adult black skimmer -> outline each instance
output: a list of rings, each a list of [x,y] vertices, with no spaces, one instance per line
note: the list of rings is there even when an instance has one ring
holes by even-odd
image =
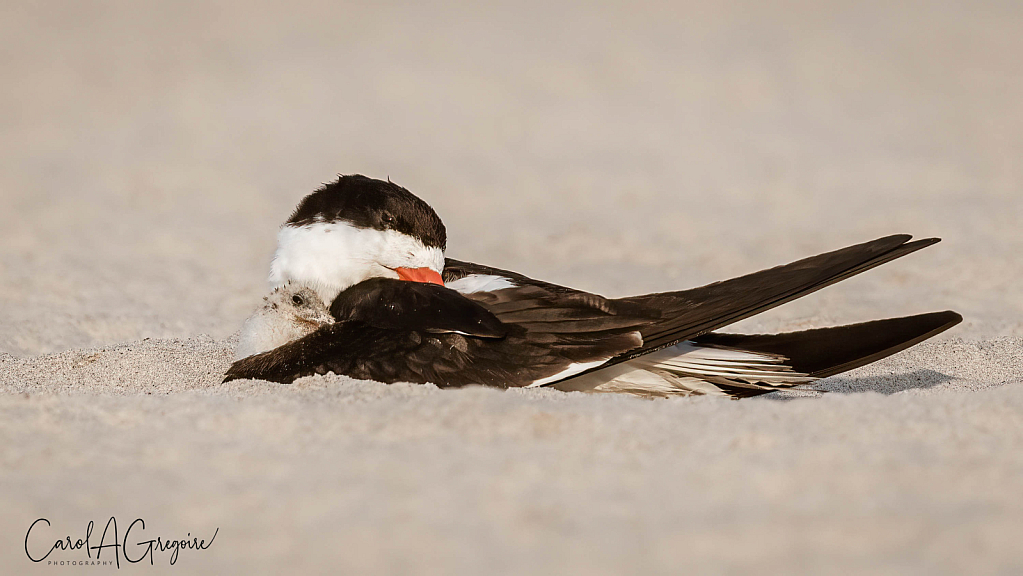
[[[948,311],[791,333],[760,335],[724,334],[714,331],[930,245],[939,239],[912,240],[908,235],[889,236],[740,277],[688,290],[613,299],[537,280],[510,271],[444,258],[446,235],[443,223],[429,205],[396,184],[355,175],[341,177],[304,198],[280,231],[269,280],[277,288],[310,286],[328,306],[332,319],[301,338],[235,361],[224,379],[253,378],[288,383],[302,376],[329,372],[384,382],[433,383],[443,388],[476,384],[506,388],[549,386],[562,390],[668,395],[709,394],[746,397],[800,385],[870,363],[914,345],[961,322],[961,315]]]

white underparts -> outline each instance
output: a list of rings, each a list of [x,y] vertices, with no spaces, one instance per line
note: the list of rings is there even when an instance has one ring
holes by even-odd
[[[503,276],[475,274],[471,274],[462,278],[446,283],[447,287],[463,294],[470,294],[480,292],[490,292],[516,286],[511,280]]]
[[[235,361],[243,358],[271,350],[306,335],[310,331],[302,331],[301,326],[276,316],[267,314],[262,310],[255,313],[246,320],[242,327],[238,344],[235,351]]]
[[[571,364],[564,370],[551,376],[537,380],[526,387],[539,387],[565,379],[584,371],[601,365],[607,361],[606,358],[601,360],[584,363],[575,363]]]
[[[238,344],[235,351],[235,360],[268,351],[299,339],[313,332],[321,326],[331,323],[329,315],[325,318],[314,321],[304,320],[283,310],[272,310],[260,309],[247,319],[241,329]]]
[[[370,228],[360,228],[346,222],[317,222],[303,226],[284,225],[278,235],[278,245],[272,262],[268,279],[272,287],[277,288],[291,281],[312,288],[327,305],[343,290],[366,279],[377,277],[398,278],[393,268],[430,268],[439,273],[443,270],[444,258],[440,248],[426,246],[417,238],[392,230],[378,230]]]

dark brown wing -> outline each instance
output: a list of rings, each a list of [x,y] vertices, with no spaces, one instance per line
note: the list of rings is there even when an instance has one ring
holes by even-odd
[[[454,259],[446,257],[445,266],[441,275],[446,284],[459,280],[472,275],[501,277],[509,280],[513,284],[521,286],[532,286],[544,289],[553,294],[567,294],[572,293],[587,294],[587,293],[567,287],[538,280],[515,272],[488,266]]]
[[[784,265],[690,290],[611,299],[532,279],[520,274],[486,266],[448,259],[444,274],[445,282],[451,282],[472,275],[491,275],[508,279],[515,287],[466,295],[488,308],[501,322],[519,324],[538,331],[548,327],[561,331],[599,331],[601,326],[618,329],[628,326],[639,331],[643,339],[643,345],[618,356],[610,363],[618,363],[701,335],[777,306],[938,242],[936,238],[910,242],[910,235],[894,235],[815,256]]]
[[[885,319],[850,325],[815,329],[789,333],[751,335],[710,333],[693,339],[696,344],[732,348],[747,351],[777,354],[785,357],[787,366],[798,372],[821,378],[848,371],[894,354],[955,326],[963,320],[962,316],[952,311],[943,311],[906,317]]]
[[[909,242],[910,235],[896,235],[826,253],[755,273],[689,290],[624,298],[619,301],[659,310],[662,318],[641,330],[644,342],[642,347],[618,358],[617,363],[704,334],[806,295],[842,280],[939,242],[937,238]]]
[[[480,294],[480,298],[502,312],[517,305],[528,305],[535,312],[524,322],[502,322],[482,304],[446,287],[387,279],[371,279],[352,287],[338,295],[330,309],[338,322],[271,351],[240,360],[231,367],[226,379],[253,378],[284,382],[315,373],[331,372],[389,383],[403,381],[452,386],[479,384],[502,387],[527,386],[561,374],[565,377],[604,362],[642,343],[632,324],[616,322],[615,316],[592,306],[584,299],[561,298],[556,301],[545,301],[545,292],[524,288],[531,296],[514,289],[502,295]]]
[[[637,332],[607,333],[595,338],[590,335],[556,334],[535,335],[513,325],[504,339],[487,339],[453,333],[432,333],[424,330],[407,328],[383,328],[354,320],[329,325],[303,338],[270,351],[237,361],[228,370],[225,381],[242,378],[250,378],[289,383],[300,377],[330,372],[388,383],[398,382],[431,383],[444,387],[478,384],[504,388],[527,386],[588,363],[602,362],[641,343]]]
[[[506,326],[484,307],[454,291],[438,285],[382,278],[372,278],[355,285],[340,293],[331,304],[330,313],[337,321],[359,320],[367,324],[382,328],[414,327],[425,332],[440,333],[450,332],[485,338],[503,338],[507,332]]]
[[[496,316],[502,323],[518,325],[536,334],[598,334],[609,331],[637,330],[661,319],[662,315],[658,310],[636,303],[606,298],[602,296],[530,278],[520,274],[487,266],[454,260],[448,258],[443,276],[446,283],[454,283],[469,276],[491,276],[508,280],[509,287],[493,290],[464,293],[465,297],[480,304]]]

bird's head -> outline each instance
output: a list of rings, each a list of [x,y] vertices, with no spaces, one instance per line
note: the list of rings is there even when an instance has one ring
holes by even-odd
[[[405,189],[395,184],[358,175],[342,176],[305,197],[279,232],[277,249],[271,265],[269,280],[273,288],[292,282],[313,288],[327,305],[342,291],[366,279],[378,277],[441,284],[447,233],[442,221],[428,204]]]

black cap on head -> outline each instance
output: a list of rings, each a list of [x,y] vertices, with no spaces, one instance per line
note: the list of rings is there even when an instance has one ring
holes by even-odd
[[[360,175],[341,175],[337,181],[326,184],[303,199],[286,223],[292,226],[302,226],[320,222],[345,221],[357,227],[384,230],[392,229],[419,239],[428,247],[446,249],[446,230],[440,218],[428,204],[407,190],[393,183],[370,178]]]

